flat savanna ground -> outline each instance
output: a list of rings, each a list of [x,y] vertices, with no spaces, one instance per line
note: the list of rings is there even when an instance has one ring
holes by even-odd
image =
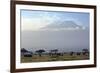
[[[85,60],[89,59],[89,55],[74,55],[72,56],[68,54],[64,54],[63,56],[54,56],[46,55],[42,55],[41,57],[38,55],[34,55],[31,57],[27,57],[21,56],[21,62],[23,63],[36,62],[42,62],[55,61],[66,61],[79,60]]]

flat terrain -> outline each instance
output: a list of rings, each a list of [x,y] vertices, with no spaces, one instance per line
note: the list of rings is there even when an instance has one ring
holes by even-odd
[[[27,57],[21,56],[21,62],[23,63],[36,62],[42,62],[55,61],[66,61],[79,60],[85,60],[89,59],[89,55],[81,55],[83,54],[79,55],[72,55],[74,56],[67,54],[62,55],[64,56],[59,56],[55,55],[57,56],[44,55],[41,56],[37,55],[32,55],[32,57]]]

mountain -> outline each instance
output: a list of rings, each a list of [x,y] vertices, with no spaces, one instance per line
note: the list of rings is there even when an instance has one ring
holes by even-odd
[[[77,24],[73,21],[63,21],[61,22],[58,21],[54,22],[40,29],[83,29],[83,26]]]

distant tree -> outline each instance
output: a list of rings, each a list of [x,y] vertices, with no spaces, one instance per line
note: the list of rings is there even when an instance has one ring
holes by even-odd
[[[56,49],[52,50],[56,55],[58,51],[58,50],[59,49]]]
[[[50,54],[52,55],[56,54],[55,55],[58,53],[58,49],[53,49],[55,50],[50,50]]]
[[[57,56],[63,56],[63,53],[57,53]]]
[[[25,57],[32,57],[33,52],[32,54],[32,52],[25,49],[26,48],[21,48],[21,55]]]
[[[21,48],[21,52],[24,53],[29,51],[24,48]]]
[[[83,52],[88,52],[88,49],[82,49]]]
[[[70,55],[73,56],[74,54],[73,50],[71,53],[70,51]]]
[[[57,57],[58,51],[58,49],[52,49],[54,50],[50,50],[49,55],[53,57]]]
[[[78,52],[75,54],[80,55],[81,55],[81,52]]]
[[[87,49],[82,49],[83,55],[85,55],[89,53],[89,50]]]
[[[45,50],[41,49],[39,50],[37,50],[36,53],[39,53],[37,54],[41,57],[43,52],[45,52]]]

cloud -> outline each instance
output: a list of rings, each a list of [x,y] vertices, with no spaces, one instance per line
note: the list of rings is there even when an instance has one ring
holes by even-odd
[[[38,30],[43,27],[47,26],[49,21],[48,22],[48,18],[47,20],[43,18],[42,19],[40,18],[22,18],[21,25],[21,29],[24,30]]]

